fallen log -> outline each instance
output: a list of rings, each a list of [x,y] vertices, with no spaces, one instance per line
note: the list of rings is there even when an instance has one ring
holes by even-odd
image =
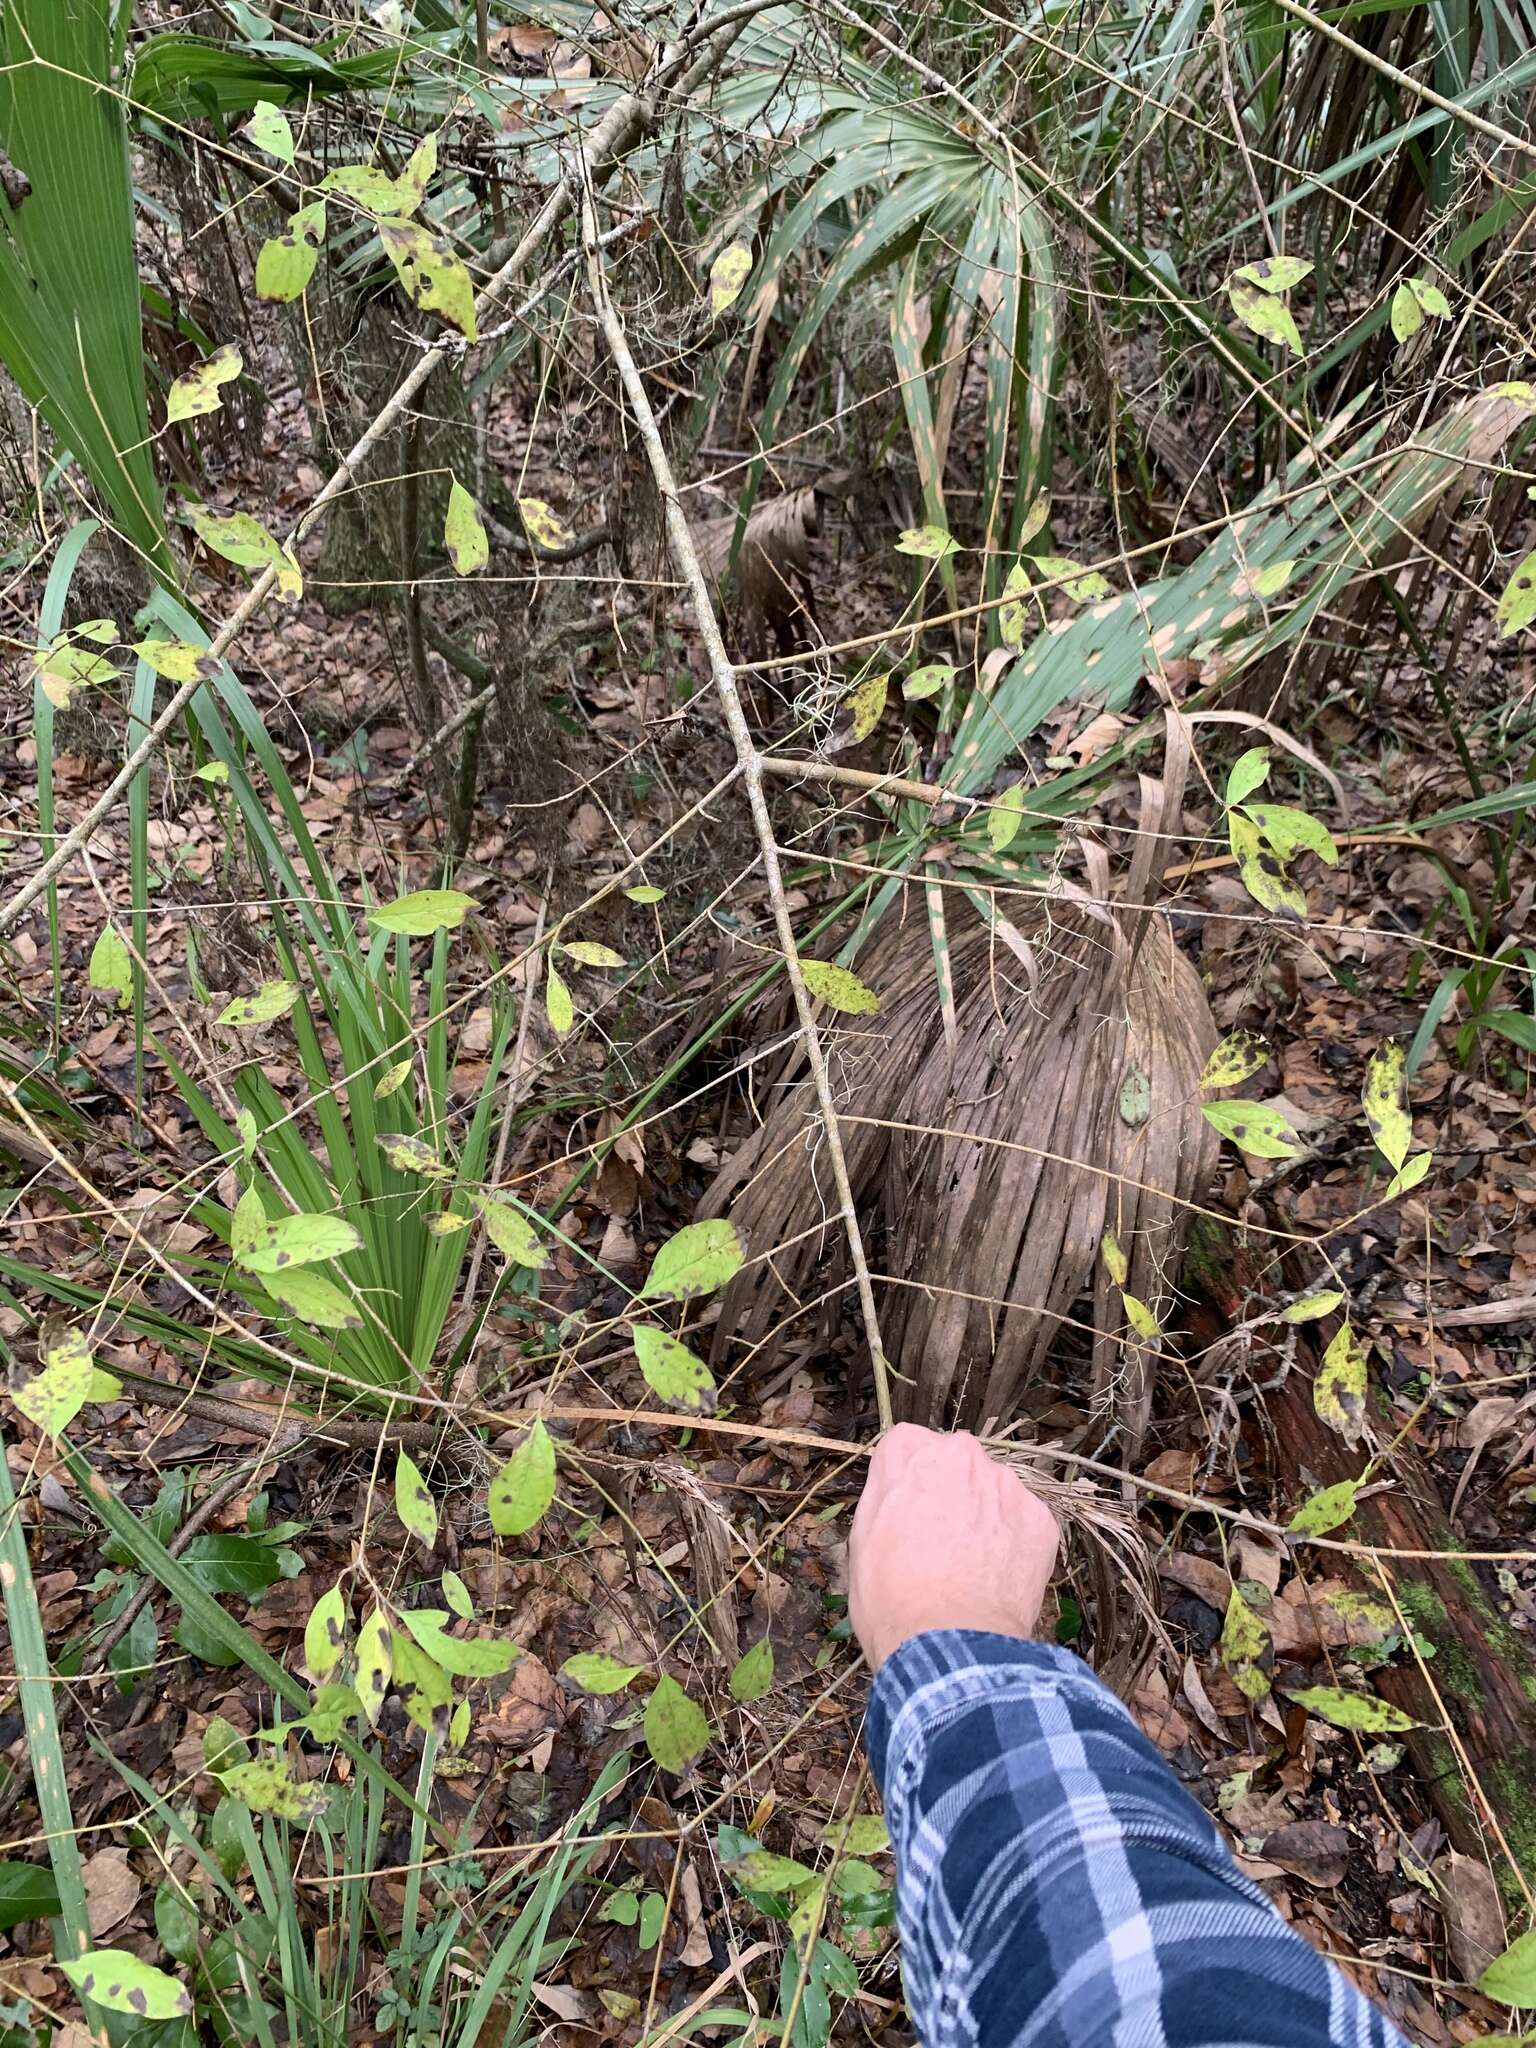
[[[1536,1886],[1536,1645],[1513,1628],[1500,1610],[1493,1568],[1452,1554],[1470,1547],[1449,1519],[1429,1465],[1407,1439],[1392,1448],[1374,1477],[1393,1481],[1389,1489],[1362,1499],[1349,1528],[1335,1532],[1381,1548],[1426,1555],[1363,1561],[1355,1575],[1362,1590],[1380,1596],[1379,1563],[1412,1629],[1434,1647],[1422,1665],[1411,1653],[1372,1674],[1378,1692],[1419,1724],[1403,1736],[1417,1775],[1454,1848],[1489,1863],[1508,1904],[1521,1905]],[[1291,1508],[1316,1489],[1361,1476],[1368,1450],[1381,1457],[1398,1433],[1378,1387],[1365,1443],[1353,1449],[1314,1412],[1313,1379],[1337,1317],[1298,1329],[1295,1355],[1283,1383],[1258,1397],[1246,1441],[1255,1458],[1254,1475]],[[1197,1299],[1191,1320],[1206,1343],[1247,1318],[1280,1286],[1307,1287],[1314,1276],[1288,1260],[1264,1269],[1232,1234],[1202,1219],[1186,1259],[1184,1282]]]

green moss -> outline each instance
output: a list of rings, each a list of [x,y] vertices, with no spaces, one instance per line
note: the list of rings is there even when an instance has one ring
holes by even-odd
[[[1443,1600],[1427,1580],[1404,1580],[1397,1589],[1399,1602],[1414,1629],[1433,1643],[1436,1653],[1433,1670],[1438,1687],[1462,1699],[1482,1703],[1484,1694],[1476,1663],[1457,1637]]]
[[[1514,1759],[1504,1759],[1494,1767],[1487,1781],[1488,1790],[1510,1850],[1528,1882],[1536,1878],[1536,1755],[1529,1750]],[[1500,1867],[1494,1870],[1507,1905],[1516,1910],[1523,1908],[1525,1898],[1516,1871]]]

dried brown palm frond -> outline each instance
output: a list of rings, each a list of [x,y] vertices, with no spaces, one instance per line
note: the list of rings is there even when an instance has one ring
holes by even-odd
[[[1200,1201],[1214,1166],[1217,1138],[1200,1113],[1199,1073],[1217,1037],[1202,986],[1162,919],[1149,911],[1106,908],[1107,867],[1097,851],[1089,857],[1094,898],[1058,889],[1012,920],[1033,955],[1031,973],[979,917],[948,914],[952,1007],[941,1005],[929,932],[923,920],[886,918],[858,958],[859,975],[880,996],[880,1013],[840,1037],[840,1121],[855,1202],[878,1272],[879,1313],[900,1415],[932,1425],[978,1426],[1011,1420],[1051,1348],[1092,1290],[1093,1394],[1136,1441],[1150,1412],[1155,1353],[1126,1331],[1121,1298],[1099,1255],[1108,1229],[1129,1258],[1127,1291],[1156,1312],[1173,1295],[1189,1204]],[[715,1179],[699,1213],[732,1215],[754,1255],[725,1295],[713,1349],[717,1365],[737,1363],[803,1307],[837,1289],[846,1274],[843,1221],[831,1208],[815,1105],[794,1053],[767,1116]],[[1144,903],[1163,821],[1178,818],[1183,740],[1166,786],[1151,783],[1127,898]]]

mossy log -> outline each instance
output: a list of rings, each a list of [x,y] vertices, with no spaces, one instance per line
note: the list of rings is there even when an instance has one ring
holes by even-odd
[[[1414,1629],[1434,1647],[1423,1668],[1410,1654],[1373,1674],[1378,1693],[1421,1724],[1403,1736],[1419,1778],[1454,1847],[1488,1862],[1511,1905],[1522,1895],[1482,1804],[1484,1800],[1528,1884],[1536,1886],[1536,1645],[1512,1627],[1501,1611],[1494,1569],[1450,1554],[1472,1547],[1450,1522],[1429,1465],[1409,1441],[1397,1443],[1376,1476],[1393,1482],[1389,1490],[1365,1498],[1342,1536],[1394,1551],[1428,1553],[1385,1560],[1395,1596]],[[1361,1475],[1366,1445],[1352,1449],[1314,1412],[1313,1379],[1335,1319],[1299,1331],[1295,1357],[1282,1384],[1267,1391],[1249,1443],[1276,1499],[1292,1505],[1317,1488]],[[1207,1341],[1253,1312],[1265,1293],[1281,1285],[1305,1287],[1312,1277],[1301,1269],[1264,1267],[1217,1226],[1203,1223],[1186,1260],[1184,1283],[1201,1301],[1194,1314]],[[1368,1432],[1368,1449],[1380,1455],[1397,1433],[1382,1409]],[[1357,1574],[1362,1590],[1381,1594],[1369,1563]],[[1465,1763],[1446,1733],[1447,1715],[1459,1739]]]

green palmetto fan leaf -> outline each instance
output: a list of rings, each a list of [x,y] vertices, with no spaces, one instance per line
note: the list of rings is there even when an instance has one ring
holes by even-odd
[[[348,55],[331,55],[325,44],[311,47],[280,37],[261,43],[219,42],[187,33],[167,32],[145,38],[136,51],[130,96],[136,111],[177,123],[238,116],[264,100],[278,107],[372,87],[385,88],[400,78],[401,54],[390,46]]]
[[[11,0],[0,14],[0,150],[9,167],[0,194],[0,354],[27,401],[39,408],[59,443],[76,457],[102,496],[117,527],[165,580],[175,581],[149,444],[131,183],[122,102],[110,88],[111,32],[109,0]]]

